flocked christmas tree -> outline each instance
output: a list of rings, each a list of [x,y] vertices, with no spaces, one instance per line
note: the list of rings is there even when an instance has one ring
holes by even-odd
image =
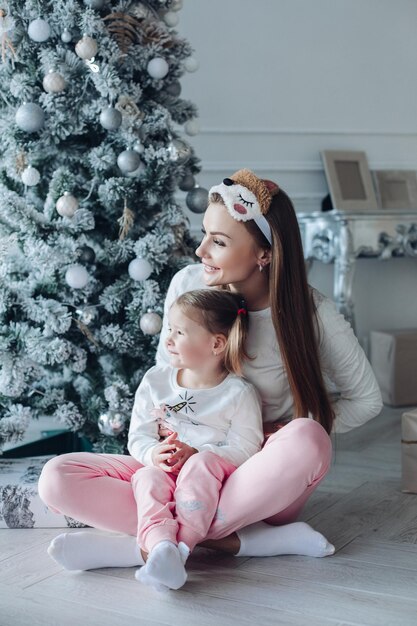
[[[21,438],[30,419],[49,414],[90,439],[96,452],[124,452],[134,391],[154,359],[166,291],[173,273],[193,259],[194,242],[188,232],[188,222],[174,196],[178,187],[187,192],[187,204],[194,212],[204,210],[208,192],[196,185],[194,176],[199,170],[198,160],[183,135],[196,133],[196,106],[180,98],[180,75],[197,67],[190,47],[174,29],[181,0],[108,1],[104,0],[0,0],[0,34],[2,46],[0,77],[0,444]]]

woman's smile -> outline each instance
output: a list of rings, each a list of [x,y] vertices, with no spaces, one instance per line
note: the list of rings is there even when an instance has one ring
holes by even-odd
[[[207,263],[203,262],[204,268],[206,272],[211,273],[218,271],[220,268],[209,265]]]

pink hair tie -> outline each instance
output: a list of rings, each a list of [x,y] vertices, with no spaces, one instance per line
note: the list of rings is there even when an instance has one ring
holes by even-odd
[[[241,314],[247,314],[247,310],[245,308],[242,308],[238,309],[237,313],[238,315]]]

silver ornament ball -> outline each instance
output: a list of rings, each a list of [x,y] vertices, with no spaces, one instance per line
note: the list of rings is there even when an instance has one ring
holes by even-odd
[[[94,319],[95,319],[97,315],[97,311],[95,307],[91,306],[84,306],[86,307],[81,307],[77,309],[76,308],[76,313],[79,319],[79,321],[86,325],[87,325],[91,324]]]
[[[129,275],[133,280],[137,281],[141,281],[145,280],[149,277],[152,272],[152,267],[148,260],[139,257],[134,259],[129,263],[128,270]]]
[[[48,93],[58,93],[63,91],[66,86],[66,82],[64,77],[59,73],[51,70],[48,74],[46,74],[43,80],[43,86],[44,90]]]
[[[186,200],[187,207],[194,213],[204,213],[208,205],[208,190],[200,187],[196,187],[187,193]]]
[[[64,195],[59,198],[56,203],[56,209],[59,215],[72,218],[79,206],[78,200],[74,196],[68,192],[65,192]]]
[[[192,173],[188,172],[181,178],[178,185],[180,190],[183,191],[189,191],[195,188],[195,179]]]
[[[134,172],[138,168],[140,164],[140,157],[138,153],[134,150],[126,150],[119,154],[117,159],[117,163],[121,171],[124,173]]]
[[[106,3],[105,0],[84,0],[84,4],[87,6],[96,10],[100,10],[104,7]]]
[[[107,130],[115,130],[119,128],[122,122],[122,115],[120,111],[113,107],[110,106],[104,109],[103,109],[100,115],[100,122],[103,127]]]
[[[153,335],[157,334],[161,331],[162,325],[162,320],[160,316],[156,313],[149,310],[149,311],[142,316],[140,320],[140,328],[144,334]]]
[[[139,154],[141,154],[144,152],[144,148],[143,144],[139,141],[135,142],[135,143],[133,147],[133,150]]]
[[[108,410],[108,411],[100,415],[98,419],[98,427],[101,433],[106,435],[115,437],[125,430],[126,423],[126,419],[124,415],[118,411]]]
[[[187,162],[191,155],[191,147],[186,143],[180,139],[173,139],[169,145],[167,149],[170,160],[179,164],[183,164]]]
[[[87,271],[83,266],[78,264],[73,265],[69,266],[65,274],[65,279],[67,283],[71,288],[76,289],[81,289],[85,287],[89,281],[90,277]]]
[[[137,169],[131,172],[126,172],[125,175],[126,177],[131,178],[140,178],[146,169],[144,164],[141,161]]]
[[[84,35],[77,43],[75,47],[75,52],[81,59],[88,60],[94,57],[98,50],[98,45],[96,41],[92,38],[86,35]]]
[[[78,255],[78,258],[81,263],[92,263],[94,262],[96,257],[94,249],[87,245],[84,245],[79,247],[76,251]]]
[[[64,43],[68,43],[71,42],[72,38],[72,35],[70,31],[69,31],[66,27],[61,35],[61,39]]]
[[[24,169],[21,175],[22,182],[26,185],[29,186],[34,186],[38,184],[40,180],[40,174],[38,170],[30,165]]]
[[[169,70],[169,66],[167,62],[164,58],[160,57],[155,57],[149,61],[147,67],[147,71],[149,75],[153,78],[158,79],[162,79],[167,75]]]
[[[30,38],[34,41],[39,43],[48,40],[51,34],[51,30],[48,21],[39,18],[30,22],[28,29],[28,34]]]
[[[169,94],[169,95],[173,97],[177,97],[180,95],[181,91],[181,86],[180,81],[176,80],[171,83],[165,87],[165,92]]]
[[[42,129],[45,121],[45,117],[43,109],[35,103],[25,103],[18,108],[15,115],[15,120],[18,127],[27,132],[36,132]]]

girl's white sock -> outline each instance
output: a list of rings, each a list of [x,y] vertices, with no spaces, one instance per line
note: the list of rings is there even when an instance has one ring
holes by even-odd
[[[167,540],[163,540],[156,544],[149,554],[145,566],[135,572],[135,578],[144,584],[153,587],[158,591],[162,592],[171,589],[178,589],[183,586],[187,578],[187,574],[184,565],[190,553],[188,546],[183,541],[177,545],[172,542]]]
[[[136,537],[122,534],[107,534],[100,532],[79,531],[74,533],[63,533],[53,539],[47,550],[48,554],[58,563],[68,570],[84,570],[108,567],[131,567],[145,564],[144,563]]]
[[[236,556],[255,556],[259,557],[289,554],[305,555],[316,557],[323,557],[331,555],[335,552],[335,547],[327,541],[323,535],[316,531],[304,522],[296,522],[280,526],[272,526],[261,521],[236,531],[241,543],[239,551]]]

